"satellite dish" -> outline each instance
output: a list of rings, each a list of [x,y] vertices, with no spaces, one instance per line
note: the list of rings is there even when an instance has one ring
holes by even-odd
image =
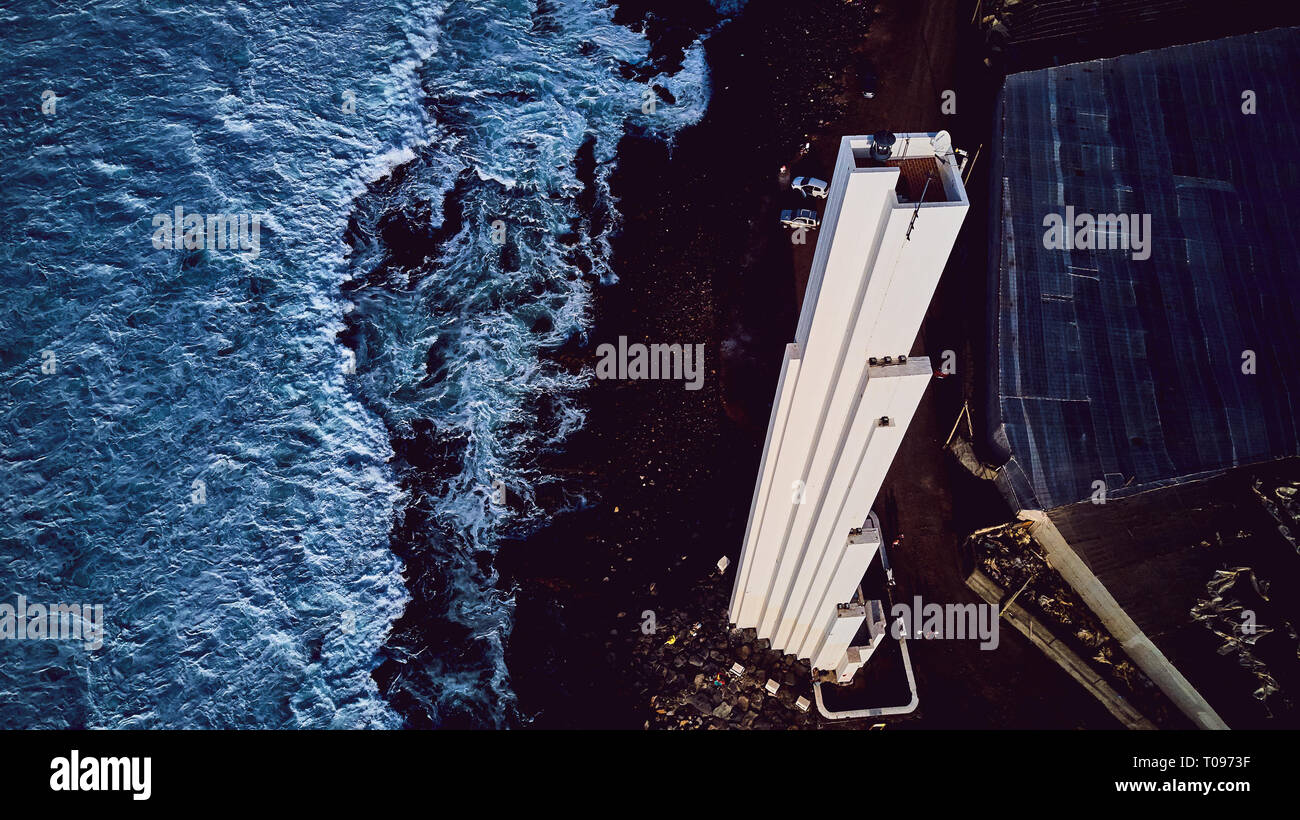
[[[945,157],[952,152],[952,139],[950,133],[944,130],[937,133],[931,140],[932,147],[936,155],[940,157]]]

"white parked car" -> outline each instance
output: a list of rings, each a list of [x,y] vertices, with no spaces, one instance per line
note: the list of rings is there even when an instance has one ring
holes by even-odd
[[[823,180],[811,177],[795,177],[791,183],[791,188],[800,191],[803,195],[824,198],[828,197],[828,183]]]
[[[780,217],[781,224],[785,227],[794,228],[817,228],[820,223],[819,217],[815,211],[808,209],[782,210]]]

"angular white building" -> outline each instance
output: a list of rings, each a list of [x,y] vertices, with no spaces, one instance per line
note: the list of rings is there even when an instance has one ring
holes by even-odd
[[[880,535],[868,513],[933,371],[928,358],[908,356],[969,205],[947,134],[883,134],[842,138],[794,343],[786,347],[730,607],[730,620],[738,627],[756,629],[774,648],[809,660],[815,669],[837,672],[837,680],[847,681],[879,642],[878,624],[873,622],[857,647],[853,642],[873,608],[853,596],[880,545]]]

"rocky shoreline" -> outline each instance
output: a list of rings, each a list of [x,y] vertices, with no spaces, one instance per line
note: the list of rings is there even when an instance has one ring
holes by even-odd
[[[649,674],[643,682],[650,712],[642,727],[648,729],[710,729],[737,728],[763,730],[790,728],[810,728],[817,723],[808,665],[771,648],[767,640],[757,639],[753,629],[730,629],[725,613],[707,615],[693,623],[694,612],[672,609],[653,635],[644,635],[633,646],[635,662]],[[712,598],[707,590],[701,590],[704,599]]]

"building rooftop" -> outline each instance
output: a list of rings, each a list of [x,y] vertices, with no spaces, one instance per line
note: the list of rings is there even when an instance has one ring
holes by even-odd
[[[1006,80],[997,111],[990,199],[991,341],[989,421],[993,443],[1009,461],[1005,481],[1020,508],[1048,509],[1090,498],[1097,480],[1114,496],[1181,482],[1230,467],[1300,454],[1300,369],[1294,365],[1300,353],[1300,184],[1300,111],[1293,87],[1300,65],[1300,28],[1279,30],[1012,75]],[[1045,218],[1069,213],[1093,215],[1130,214],[1149,221],[1146,259],[1137,248],[1047,248]],[[1243,91],[1252,91],[1259,114],[1243,113]],[[1249,358],[1256,371],[1242,372]]]
[[[1010,42],[1019,43],[1048,39],[1073,38],[1145,22],[1161,20],[1173,15],[1190,13],[1195,7],[1208,5],[1207,0],[993,0],[983,5],[984,25],[994,25]]]
[[[875,149],[877,135],[848,138],[852,147],[854,163],[857,169],[885,168],[899,168],[900,176],[896,189],[900,204],[956,202],[964,201],[964,190],[957,169],[956,157],[951,148],[951,139],[936,144],[937,133],[900,133],[891,135],[895,141],[889,147],[888,158]]]

